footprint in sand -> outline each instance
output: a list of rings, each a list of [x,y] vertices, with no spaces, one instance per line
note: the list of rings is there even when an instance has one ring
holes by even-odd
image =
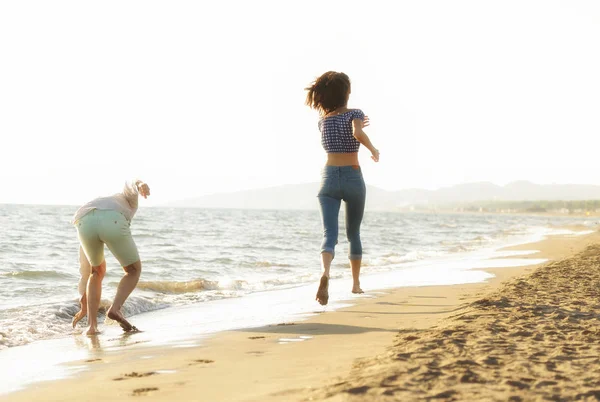
[[[357,395],[364,394],[372,387],[366,386],[359,386],[361,387],[356,387],[345,390],[346,393]]]
[[[190,365],[201,364],[205,364],[214,363],[214,360],[206,359],[196,359],[198,360],[194,360]]]
[[[132,396],[142,396],[146,395],[151,392],[160,390],[156,387],[147,387],[145,388],[140,388],[133,390]]]
[[[408,361],[412,355],[412,353],[398,353],[394,359],[397,360],[404,361]]]
[[[152,371],[154,372],[149,372],[141,373],[133,372],[125,374],[124,375],[123,377],[114,378],[113,381],[120,381],[132,378],[141,378],[157,374],[159,373]]]
[[[432,397],[432,399],[447,399],[452,398],[459,392],[452,390],[448,390],[437,394]]]

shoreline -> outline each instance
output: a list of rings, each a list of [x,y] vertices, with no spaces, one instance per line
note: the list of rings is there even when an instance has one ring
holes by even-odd
[[[192,335],[273,323],[300,314],[314,314],[314,304],[311,299],[313,281],[305,279],[297,283],[281,281],[281,285],[268,289],[237,289],[234,281],[230,284],[226,282],[207,292],[191,292],[179,289],[172,293],[167,291],[161,295],[145,290],[142,285],[154,283],[142,281],[125,306],[126,313],[135,313],[136,327],[148,330],[164,330],[154,322],[165,317],[163,311],[166,307],[171,315],[194,315],[202,317],[196,324]],[[423,249],[401,253],[377,254],[366,258],[363,262],[363,285],[372,290],[399,287],[464,283],[483,281],[491,275],[480,270],[468,269],[491,267],[498,264],[495,259],[502,253],[497,251],[508,245],[530,243],[548,235],[565,232],[564,228],[581,233],[587,228],[582,226],[533,227],[523,232],[506,232],[502,238],[479,237],[467,243],[464,248],[461,243],[453,249],[442,251]],[[12,333],[8,327],[8,344],[13,343],[8,349],[21,348],[34,343],[50,341],[72,336],[73,332],[68,324],[71,318],[65,317],[69,310],[76,311],[76,301],[70,299],[60,302],[55,300],[48,307],[46,314],[37,313],[41,318],[39,335],[35,324],[28,321],[18,323],[13,319],[19,332]],[[351,277],[343,260],[334,264],[332,281],[342,284],[332,288],[328,310],[339,307],[339,300],[354,300],[356,296],[348,294],[342,286]],[[239,309],[224,300],[240,300],[240,296],[261,307],[254,309],[251,320],[237,312],[248,307],[243,304]],[[502,265],[519,265],[527,261],[517,252],[504,252],[506,258]],[[227,310],[230,314],[227,324],[215,316],[214,310]],[[280,304],[285,301],[286,306],[278,306],[276,317],[267,310],[274,299]],[[51,321],[55,306],[60,309],[60,319],[69,318],[61,324]],[[114,291],[119,278],[112,278],[107,293]],[[174,284],[184,288],[189,282],[168,281],[164,284]],[[190,328],[182,328],[176,324],[176,331],[190,332]],[[149,314],[158,316],[155,320],[149,319]],[[109,305],[110,301],[107,297],[102,303]],[[6,390],[0,384],[0,395]],[[47,332],[54,336],[44,337]],[[194,284],[197,280],[187,278]],[[197,297],[202,302],[192,301]],[[320,277],[315,273],[315,281]],[[171,339],[173,334],[166,334]],[[293,297],[290,292],[296,293]]]
[[[83,392],[108,396],[113,400],[127,400],[132,396],[149,395],[158,400],[169,400],[175,397],[194,399],[195,392],[201,389],[203,400],[297,400],[314,388],[326,384],[327,380],[347,374],[357,358],[365,358],[382,353],[392,342],[399,330],[430,328],[475,300],[496,289],[507,279],[529,273],[542,264],[522,267],[477,269],[495,274],[493,278],[480,283],[439,286],[405,287],[371,292],[364,296],[352,300],[352,305],[332,312],[320,309],[304,321],[221,332],[201,339],[202,343],[183,343],[177,346],[119,348],[115,349],[96,347],[90,342],[87,361],[75,361],[65,366],[82,370],[72,378],[61,379],[33,384],[22,390],[0,396],[1,400],[71,400],[80,399]],[[519,251],[537,249],[541,252],[518,256],[524,259],[546,258],[554,261],[581,250],[591,242],[600,241],[600,235],[596,232],[582,236],[552,236],[540,242],[510,247],[506,250]],[[135,336],[123,337],[125,345],[136,345]]]
[[[583,212],[566,213],[562,213],[550,211],[543,212],[525,211],[512,211],[508,212],[494,211],[460,211],[451,209],[429,210],[423,210],[417,209],[413,210],[401,209],[373,209],[373,211],[388,212],[392,212],[410,214],[439,215],[464,215],[487,216],[526,216],[537,217],[560,218],[568,219],[569,218],[589,218],[591,219],[600,217],[600,212],[591,212],[587,213]]]

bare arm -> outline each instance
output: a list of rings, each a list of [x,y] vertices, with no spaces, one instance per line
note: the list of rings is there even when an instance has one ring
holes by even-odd
[[[150,195],[150,191],[149,187],[146,183],[141,180],[137,179],[129,182],[126,182],[124,187],[123,192],[130,206],[134,209],[138,209],[138,195],[141,195],[145,198]]]
[[[367,134],[363,130],[364,125],[365,127],[365,122],[362,120],[357,118],[352,120],[353,130],[353,135],[356,139],[358,141],[368,149],[372,153],[371,157],[375,162],[379,162],[379,150],[374,147],[369,138]],[[368,117],[366,123],[368,126]]]

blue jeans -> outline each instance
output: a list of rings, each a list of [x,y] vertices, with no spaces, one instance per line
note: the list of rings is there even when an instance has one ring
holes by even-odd
[[[360,236],[360,226],[363,218],[366,194],[366,188],[360,167],[356,166],[325,166],[322,171],[322,179],[318,196],[323,226],[323,240],[320,253],[327,252],[335,255],[334,251],[338,238],[338,219],[341,201],[345,200],[345,217],[346,233],[349,244],[349,260],[358,260],[362,258],[362,246]]]

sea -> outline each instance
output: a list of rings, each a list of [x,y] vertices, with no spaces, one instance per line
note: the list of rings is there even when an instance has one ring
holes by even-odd
[[[156,312],[185,307],[189,309],[189,320],[206,332],[284,320],[296,314],[313,312],[318,307],[313,296],[320,274],[319,250],[322,230],[318,211],[189,209],[187,208],[140,208],[132,223],[132,232],[139,249],[143,265],[140,283],[124,306],[124,313],[135,324],[138,315],[159,317]],[[432,214],[366,211],[361,231],[364,251],[362,274],[362,286],[367,292],[392,287],[433,285],[475,282],[487,279],[492,275],[480,269],[486,267],[533,264],[542,261],[520,258],[524,252],[507,252],[500,249],[505,246],[533,242],[555,234],[576,235],[592,231],[598,222],[594,218],[474,214]],[[77,233],[70,222],[75,206],[0,205],[0,351],[37,341],[73,336],[70,321],[79,308],[77,287],[79,276]],[[340,216],[340,237],[332,270],[332,300],[351,299],[347,241],[343,235],[343,212]],[[101,311],[109,306],[123,271],[110,252],[106,249],[107,271],[103,286]],[[259,318],[246,314],[244,307],[258,297],[268,301]],[[305,289],[310,296],[284,302],[297,289]],[[575,231],[564,228],[573,225],[590,229]]]

